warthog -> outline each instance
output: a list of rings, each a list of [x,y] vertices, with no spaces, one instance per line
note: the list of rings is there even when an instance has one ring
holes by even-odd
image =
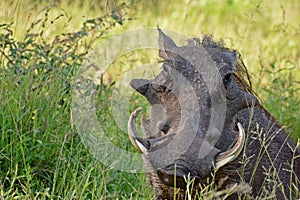
[[[260,103],[251,86],[250,78],[240,55],[235,51],[225,47],[221,44],[212,40],[210,36],[206,36],[201,40],[196,38],[188,40],[187,46],[177,46],[173,40],[158,29],[159,35],[159,56],[164,60],[161,71],[153,80],[133,79],[130,84],[133,88],[145,97],[151,106],[150,118],[141,122],[146,137],[139,137],[136,131],[135,120],[142,108],[138,108],[132,113],[128,122],[128,132],[131,142],[143,155],[145,165],[150,183],[153,187],[156,199],[186,199],[186,190],[192,190],[189,194],[193,196],[202,188],[211,184],[218,190],[232,188],[235,184],[243,183],[247,191],[240,190],[224,197],[230,199],[236,199],[240,197],[258,198],[272,195],[278,199],[292,199],[299,198],[300,184],[300,153],[295,144],[288,137],[282,128]]]

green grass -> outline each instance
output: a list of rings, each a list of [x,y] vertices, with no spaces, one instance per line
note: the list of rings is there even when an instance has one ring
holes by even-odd
[[[69,4],[67,0],[56,1],[52,2],[23,0],[14,2],[2,1],[0,15],[1,50],[0,55],[0,133],[0,199],[152,199],[153,195],[144,175],[113,170],[93,158],[80,139],[72,120],[71,112],[72,88],[74,77],[86,54],[110,36],[123,31],[144,27],[154,27],[158,25],[163,28],[176,31],[191,36],[200,36],[205,33],[210,33],[217,39],[222,39],[226,46],[236,49],[241,53],[252,77],[254,87],[266,107],[287,129],[296,141],[300,136],[300,85],[299,17],[299,4],[295,1],[274,2],[270,0],[252,1],[155,1],[136,1],[126,2],[126,6],[118,7],[123,1],[85,1],[77,0]],[[117,61],[107,70],[112,79],[110,85],[102,85],[99,97],[99,117],[103,122],[103,127],[108,137],[116,146],[130,151],[134,151],[126,135],[115,123],[110,108],[114,86],[126,71],[140,65],[158,61],[156,50],[145,50],[130,53]],[[141,97],[135,94],[130,101],[130,110],[145,103]]]

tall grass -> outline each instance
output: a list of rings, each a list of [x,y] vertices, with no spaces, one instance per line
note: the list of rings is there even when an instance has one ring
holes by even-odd
[[[85,147],[72,124],[72,119],[70,110],[72,87],[77,69],[82,63],[87,53],[95,46],[113,34],[126,30],[157,25],[163,28],[173,30],[192,36],[199,36],[203,33],[211,33],[217,39],[223,39],[225,44],[240,51],[250,72],[253,76],[254,86],[261,97],[263,103],[288,130],[295,140],[300,137],[299,61],[300,55],[298,45],[300,41],[298,24],[299,14],[299,4],[292,0],[281,3],[268,0],[254,1],[134,1],[124,3],[116,1],[87,1],[77,0],[71,3],[65,0],[51,2],[22,0],[24,1],[2,1],[0,14],[0,64],[0,133],[0,199],[152,199],[153,195],[143,174],[133,174],[111,170],[106,166],[94,160]],[[145,51],[138,53],[132,53],[116,62],[108,71],[113,79],[109,85],[101,85],[99,91],[100,95],[99,100],[103,112],[98,114],[105,119],[105,127],[111,134],[110,138],[117,146],[130,149],[130,141],[115,136],[124,134],[116,126],[109,109],[114,83],[127,69],[152,61],[157,62],[157,52]],[[134,107],[143,100],[136,94],[131,100],[130,106]],[[208,195],[213,195],[208,188],[204,188]]]
[[[6,199],[14,198],[27,199],[126,199],[145,195],[145,193],[131,191],[144,191],[144,176],[137,174],[129,174],[108,170],[106,166],[94,160],[80,140],[79,136],[72,125],[71,106],[72,85],[77,71],[95,41],[106,34],[117,25],[122,23],[121,19],[115,16],[114,12],[122,13],[127,7],[122,4],[115,7],[113,11],[102,16],[84,21],[79,29],[71,32],[55,32],[55,25],[67,15],[61,13],[56,16],[51,13],[57,11],[55,7],[50,7],[43,10],[23,33],[22,39],[16,39],[14,25],[9,23],[2,24],[0,38],[1,44],[1,73],[0,84],[1,92],[0,121],[1,125],[0,156],[0,199]],[[105,94],[109,95],[110,87],[103,88]],[[112,124],[108,125],[112,127],[116,125]]]

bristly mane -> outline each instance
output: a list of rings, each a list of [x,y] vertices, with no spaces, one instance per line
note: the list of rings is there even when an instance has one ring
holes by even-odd
[[[249,74],[240,54],[235,50],[225,47],[224,46],[221,42],[218,42],[214,41],[210,35],[204,35],[202,41],[198,38],[193,38],[189,40],[188,41],[188,46],[194,46],[199,47],[199,46],[206,49],[217,49],[222,52],[236,52],[237,55],[236,60],[236,65],[234,69],[234,76],[236,81],[243,90],[255,96],[259,99],[260,99],[256,92],[252,89],[251,77]],[[281,127],[280,123],[278,121],[266,108],[262,106],[261,102],[259,102],[258,105],[262,111],[263,110],[279,127]]]
[[[251,77],[249,74],[239,53],[234,50],[224,47],[222,43],[214,41],[211,36],[205,34],[202,40],[202,41],[198,38],[193,38],[189,40],[188,41],[188,46],[200,46],[206,49],[217,49],[222,52],[235,52],[237,53],[236,64],[235,68],[234,69],[234,76],[237,82],[243,90],[257,97],[257,95],[252,88]]]

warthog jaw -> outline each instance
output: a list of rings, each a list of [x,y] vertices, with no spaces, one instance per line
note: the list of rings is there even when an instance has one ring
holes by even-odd
[[[144,108],[140,107],[131,113],[128,123],[128,132],[129,138],[134,147],[140,152],[146,155],[151,150],[164,145],[168,143],[172,138],[175,134],[169,134],[158,138],[152,139],[145,139],[137,136],[137,133],[135,124],[135,120],[139,113]],[[214,165],[216,170],[225,165],[231,162],[236,159],[241,152],[243,148],[245,139],[245,134],[244,129],[241,123],[237,122],[237,125],[239,133],[237,141],[233,147],[226,151],[218,154],[215,159],[215,163]]]

